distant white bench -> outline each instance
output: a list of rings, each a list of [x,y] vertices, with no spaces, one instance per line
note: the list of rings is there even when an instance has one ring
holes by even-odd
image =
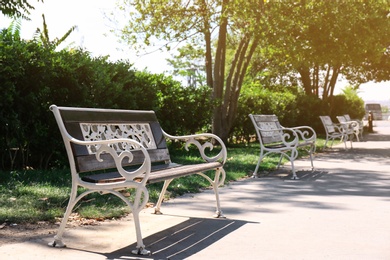
[[[352,140],[351,135],[353,135],[354,134],[353,129],[348,129],[348,125],[339,124],[333,123],[333,122],[330,117],[331,116],[320,116],[321,121],[324,127],[326,134],[326,140],[324,146],[326,149],[328,141],[332,141],[330,146],[332,147],[333,143],[335,139],[339,139],[344,142],[345,149],[347,149],[347,147],[346,143],[349,139],[350,143],[352,149]]]
[[[363,121],[358,119],[351,119],[349,115],[347,114],[344,115],[344,117],[347,122],[352,122],[352,126],[354,129],[354,131],[358,141],[361,139],[363,139],[364,125]],[[360,135],[360,138],[359,137]]]
[[[284,155],[291,163],[293,176],[292,179],[298,179],[295,171],[294,162],[298,155],[298,148],[306,149],[309,154],[311,162],[311,169],[314,169],[313,157],[316,147],[316,132],[310,126],[301,126],[289,128],[281,126],[276,115],[255,115],[251,114],[249,115],[256,130],[257,136],[260,143],[260,157],[252,177],[257,177],[257,173],[263,158],[269,154],[274,153],[280,154],[280,158],[278,168]]]
[[[214,189],[216,200],[216,213],[213,217],[223,217],[217,188],[224,183],[225,177],[224,165],[227,157],[226,147],[220,138],[212,134],[198,134],[182,136],[171,136],[162,130],[156,116],[153,111],[101,109],[85,108],[58,107],[53,104],[50,108],[54,114],[64,142],[69,160],[72,177],[72,188],[68,205],[57,234],[49,246],[60,247],[66,246],[62,240],[67,221],[74,207],[79,200],[90,193],[97,192],[102,194],[111,193],[122,199],[130,208],[134,218],[137,243],[137,248],[131,253],[146,255],[151,253],[145,248],[141,233],[139,214],[148,201],[149,195],[146,184],[164,181],[163,187],[155,207],[155,213],[159,213],[166,189],[173,179],[193,174],[198,174],[208,180]],[[176,142],[183,141],[186,149],[191,145],[195,145],[198,149],[202,163],[181,165],[171,161],[166,139]],[[135,199],[131,201],[119,192],[125,189],[134,189]],[[214,177],[210,177],[203,172],[211,170],[215,172]],[[79,187],[87,189],[79,195],[76,194]]]

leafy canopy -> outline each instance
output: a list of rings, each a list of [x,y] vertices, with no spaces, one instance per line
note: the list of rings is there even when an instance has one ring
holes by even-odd
[[[30,13],[30,10],[32,10],[35,8],[31,5],[29,0],[0,0],[0,9],[3,14],[7,16],[14,17],[12,16],[21,17],[28,19],[27,15],[31,14]],[[37,2],[43,2],[43,0],[37,0]]]

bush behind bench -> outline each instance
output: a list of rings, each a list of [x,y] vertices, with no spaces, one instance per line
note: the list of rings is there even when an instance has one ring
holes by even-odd
[[[0,170],[25,169],[42,169],[61,168],[68,164],[61,137],[49,108],[51,104],[66,106],[155,110],[165,132],[176,135],[211,131],[211,116],[213,104],[210,100],[211,90],[207,87],[185,87],[171,77],[161,74],[152,74],[145,71],[136,71],[131,62],[124,60],[111,63],[106,56],[94,58],[86,51],[82,49],[63,50],[56,52],[51,49],[46,49],[34,40],[29,41],[21,40],[17,35],[13,35],[3,29],[0,33],[0,59],[2,63],[0,67],[0,90],[2,94],[0,101]],[[248,116],[251,113],[277,113],[283,125],[311,125],[318,131],[322,131],[317,115],[328,109],[320,100],[302,95],[297,89],[268,89],[258,85],[245,85],[238,103],[238,112],[234,128],[231,132],[229,142],[249,141],[255,133]],[[342,111],[342,114],[351,112],[351,117],[356,117],[353,111]]]

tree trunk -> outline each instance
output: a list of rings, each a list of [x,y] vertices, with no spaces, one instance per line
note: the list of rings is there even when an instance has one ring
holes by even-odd
[[[222,10],[221,22],[219,30],[218,43],[216,51],[215,62],[214,64],[213,99],[218,102],[213,112],[212,128],[212,132],[220,137],[223,141],[227,141],[226,131],[223,124],[224,120],[224,117],[222,113],[222,99],[224,87],[225,60],[226,54],[226,41],[227,33],[228,19],[226,13],[227,5],[229,1],[228,0],[224,0],[222,4]]]
[[[310,73],[309,68],[305,67],[302,66],[298,71],[301,76],[301,81],[303,85],[304,90],[306,95],[311,95],[312,93],[312,87]]]
[[[212,89],[213,89],[213,85],[212,62],[212,44],[210,28],[209,15],[207,14],[208,10],[207,4],[204,0],[201,3],[202,8],[201,8],[203,12],[204,12],[203,17],[204,34],[206,51],[205,54],[205,62],[206,80],[207,86],[208,86]]]
[[[222,15],[219,33],[218,43],[216,53],[214,71],[214,93],[213,98],[218,101],[218,106],[215,108],[213,116],[213,133],[217,135],[225,142],[227,142],[230,132],[233,126],[237,111],[239,94],[249,65],[254,52],[258,45],[260,38],[260,32],[247,30],[237,47],[237,48],[225,82],[225,66],[227,30],[228,22],[228,16]],[[261,1],[261,6],[256,6],[258,9],[257,20],[260,20],[260,18],[263,13],[263,4]],[[223,15],[229,1],[224,0],[222,4],[222,13]],[[244,26],[242,29],[245,30]]]

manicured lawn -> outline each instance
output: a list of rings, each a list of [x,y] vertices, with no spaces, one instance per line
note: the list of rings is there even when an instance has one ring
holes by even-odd
[[[0,224],[5,223],[22,223],[26,222],[33,223],[40,221],[56,221],[57,218],[61,218],[66,208],[71,187],[71,180],[69,172],[66,168],[46,171],[34,170],[0,172]],[[88,195],[80,201],[75,210],[81,217],[86,218],[105,219],[119,218],[129,213],[128,207],[119,199],[112,195],[101,195],[96,193]],[[255,143],[250,145],[235,145],[228,147],[228,159],[225,167],[226,175],[226,182],[234,181],[243,178],[250,177],[255,168],[259,154],[259,145]],[[210,185],[203,177],[196,175],[190,176],[178,179],[172,182],[168,191],[168,196],[173,197],[181,195],[185,193],[194,193]],[[182,163],[189,162],[197,160],[196,151],[191,149],[186,155],[171,149],[171,156],[175,162]],[[278,156],[264,158],[260,171],[276,169],[279,158]],[[162,183],[159,183],[148,186],[151,203],[156,202]],[[317,140],[317,151],[321,151],[324,143],[323,139]],[[132,193],[129,189],[130,198]]]

